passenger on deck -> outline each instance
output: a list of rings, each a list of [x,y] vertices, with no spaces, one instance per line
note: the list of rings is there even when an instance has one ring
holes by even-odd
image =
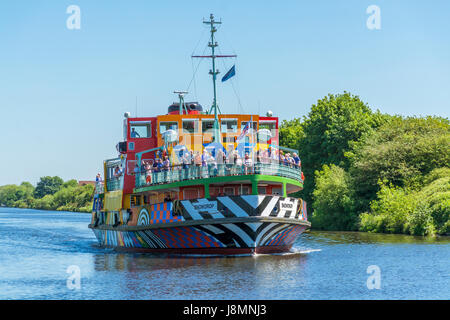
[[[196,178],[200,178],[201,167],[202,163],[202,157],[201,157],[199,152],[197,151],[194,158],[195,168],[196,169],[194,175],[192,175]]]
[[[207,159],[208,161],[209,156],[206,150],[204,150],[201,157],[201,176],[202,178],[206,178],[208,174]]]
[[[293,157],[296,167],[300,167],[301,166],[301,162],[300,157],[296,154],[298,153],[293,153]]]
[[[209,156],[207,150],[204,150],[202,155],[201,158],[202,163],[202,167],[205,167],[207,164],[207,160]]]
[[[222,149],[219,149],[216,154],[216,161],[217,165],[218,175],[222,176],[225,175],[224,165],[225,165],[227,159]]]
[[[119,177],[122,175],[122,171],[120,167],[121,166],[116,166],[114,170],[114,177],[118,178]]]
[[[183,156],[181,161],[182,163],[182,168],[184,169],[188,169],[191,162],[190,158],[189,153],[185,152]]]
[[[181,160],[183,172],[183,180],[187,180],[189,176],[189,167],[191,162],[190,158],[190,154],[187,152],[185,152]]]
[[[253,162],[249,155],[248,151],[245,155],[244,162],[244,173],[247,174],[251,173],[252,171]]]
[[[274,164],[279,163],[279,155],[277,151],[276,150],[272,150],[271,155],[271,162]]]
[[[163,164],[163,171],[168,171],[170,166],[170,164],[169,157],[167,156],[165,156]]]
[[[241,157],[240,157],[238,152],[235,149],[234,156],[234,162],[236,167],[235,174],[236,175],[241,174],[242,172],[242,167],[243,163]]]
[[[144,166],[146,177],[146,182],[147,184],[151,184],[152,182],[152,168],[149,162],[146,162]]]
[[[207,161],[209,172],[212,176],[216,176],[217,174],[217,162],[215,157],[213,157],[208,151],[208,156]]]
[[[270,163],[270,157],[269,152],[268,150],[264,150],[262,154],[262,162],[266,164]]]

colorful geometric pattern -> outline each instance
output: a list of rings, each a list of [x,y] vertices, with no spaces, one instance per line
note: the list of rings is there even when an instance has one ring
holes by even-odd
[[[195,227],[177,227],[173,228],[165,228],[140,231],[124,231],[93,229],[96,236],[101,245],[112,247],[139,248],[150,248],[154,249],[169,248],[223,248],[230,247],[230,243],[225,243],[217,239],[213,234],[204,232]],[[297,225],[293,226],[289,226],[284,224],[263,224],[260,233],[255,233],[250,241],[242,241],[242,229],[235,225],[237,232],[230,229],[227,234],[228,238],[239,240],[237,247],[248,248],[266,246],[288,246],[292,245],[298,235],[304,231],[306,227]],[[262,230],[266,230],[270,235],[268,240],[266,240],[265,232]],[[236,248],[236,245],[231,246]],[[261,239],[264,241],[257,241]],[[222,237],[226,235],[222,234]]]
[[[295,241],[295,240],[300,233],[303,232],[304,228],[305,227],[296,225],[288,228],[281,232],[271,239],[264,245],[269,246],[290,245]]]
[[[141,228],[135,231],[108,230],[95,228],[93,230],[97,238],[102,245],[114,247],[162,249],[223,248],[254,248],[284,246],[291,246],[299,234],[305,230],[307,226],[294,224],[288,220],[306,220],[306,204],[303,200],[273,196],[265,196],[249,195],[247,196],[229,196],[207,199],[183,200],[175,203],[169,202],[147,206],[140,209],[137,221],[139,226],[147,226],[179,221],[205,220],[200,225],[186,226],[147,228]],[[221,222],[214,223],[214,219],[256,217],[254,216],[267,217],[269,221],[235,222]],[[108,212],[108,216],[112,216],[115,212]],[[286,221],[276,221],[281,218]]]
[[[167,202],[165,203],[155,204],[141,210],[139,214],[138,225],[148,225],[160,223],[167,223],[180,221],[184,221],[182,217],[177,216],[173,216],[172,209],[172,202]]]
[[[302,214],[303,220],[307,221],[307,210],[306,201],[302,200]]]
[[[148,212],[144,207],[140,212],[138,218],[137,224],[138,226],[145,225],[149,225],[150,223],[150,218]]]
[[[168,248],[207,248],[214,247],[212,248],[224,247],[224,245],[217,240],[203,232],[192,227],[179,227],[175,228],[167,228],[154,230],[153,233],[157,235],[161,240],[163,240]]]

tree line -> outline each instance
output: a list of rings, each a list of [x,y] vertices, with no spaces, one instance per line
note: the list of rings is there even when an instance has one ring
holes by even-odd
[[[448,119],[437,117],[408,117],[384,114],[373,110],[357,96],[345,92],[341,94],[330,94],[313,105],[308,115],[288,121],[283,121],[280,127],[280,144],[299,150],[305,177],[304,190],[294,195],[303,197],[309,204],[311,222],[313,229],[401,233],[416,235],[450,234],[450,127]]]
[[[76,180],[70,180],[65,182],[60,177],[56,176],[52,177],[51,176],[41,177],[35,188],[30,182],[24,182],[19,185],[6,185],[0,187],[0,205],[9,207],[26,208],[48,210],[64,211],[85,212],[91,212],[94,188],[92,185],[86,185],[80,186]]]

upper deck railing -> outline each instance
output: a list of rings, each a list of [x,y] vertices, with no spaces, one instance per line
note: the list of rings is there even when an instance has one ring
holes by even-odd
[[[139,168],[140,172],[135,172],[136,178],[136,188],[178,182],[187,180],[211,178],[225,176],[256,175],[262,175],[279,176],[296,180],[303,184],[301,167],[292,164],[270,163],[256,163],[251,165],[221,164],[209,164],[205,166],[191,165],[184,166],[180,165],[170,167],[166,169],[165,168],[153,170],[153,168],[147,170],[143,167]]]

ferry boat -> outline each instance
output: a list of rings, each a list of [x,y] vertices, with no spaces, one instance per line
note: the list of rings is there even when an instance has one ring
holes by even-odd
[[[279,145],[278,120],[270,111],[265,116],[245,114],[221,114],[216,100],[217,78],[216,59],[236,57],[233,55],[216,55],[215,50],[218,45],[215,39],[216,25],[221,24],[211,13],[210,18],[202,23],[209,25],[211,54],[207,56],[192,56],[196,58],[208,58],[212,60],[213,104],[207,111],[198,102],[185,102],[186,92],[177,92],[179,101],[169,106],[167,114],[147,117],[131,117],[129,113],[125,113],[123,123],[124,140],[116,145],[119,157],[105,160],[103,165],[105,182],[97,182],[94,197],[92,219],[89,225],[101,245],[127,251],[184,254],[209,254],[230,255],[268,253],[281,253],[289,251],[297,237],[309,227],[305,200],[290,196],[302,189],[304,179],[297,151]]]

